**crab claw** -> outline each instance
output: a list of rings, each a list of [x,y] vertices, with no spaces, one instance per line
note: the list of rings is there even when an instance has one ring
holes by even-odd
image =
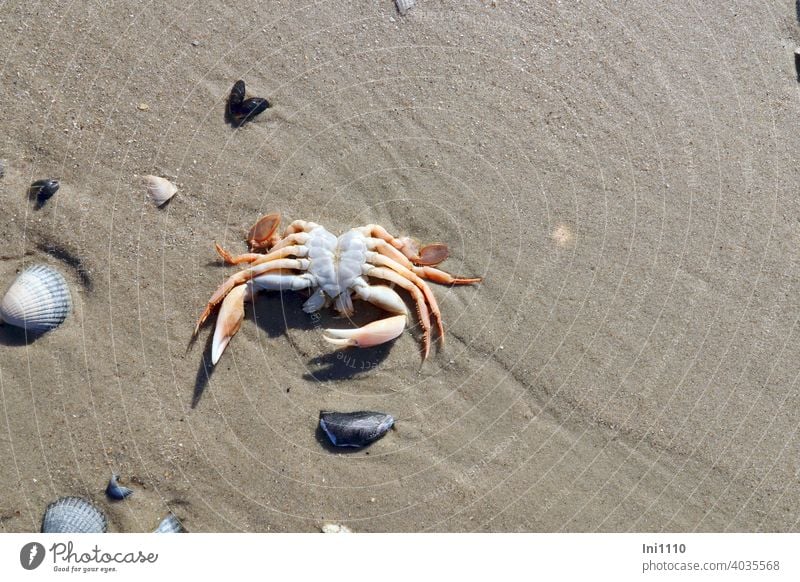
[[[405,328],[407,319],[406,315],[398,315],[369,323],[362,327],[354,329],[325,329],[324,339],[338,347],[372,347],[392,340],[401,335]]]
[[[238,332],[244,317],[244,305],[245,295],[247,291],[247,285],[243,284],[233,288],[228,294],[223,301],[219,312],[212,342],[212,354],[211,352],[212,365],[216,365],[229,342],[234,335]]]
[[[428,266],[435,266],[447,259],[449,255],[449,249],[447,245],[443,243],[436,243],[420,246],[420,243],[411,237],[403,237],[396,240],[395,246],[415,265]]]
[[[264,216],[255,223],[248,233],[247,240],[248,244],[252,250],[259,250],[268,249],[275,245],[279,239],[277,232],[280,222],[280,213],[272,213]]]
[[[422,247],[419,251],[418,256],[411,259],[416,265],[435,266],[444,261],[449,255],[449,250],[447,245],[443,243],[433,243]]]

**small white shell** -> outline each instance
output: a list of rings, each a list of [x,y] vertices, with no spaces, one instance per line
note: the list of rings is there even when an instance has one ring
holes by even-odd
[[[351,529],[346,526],[341,524],[330,523],[326,523],[321,526],[322,533],[353,533]]]
[[[401,15],[405,15],[407,11],[415,5],[415,0],[394,0],[398,11]]]
[[[177,186],[167,179],[152,175],[148,175],[144,177],[144,181],[148,196],[155,205],[159,207],[168,201],[177,191]]]
[[[0,317],[3,322],[25,329],[30,333],[37,334],[49,331],[61,324],[71,311],[71,299],[69,289],[64,278],[58,271],[46,265],[36,264],[22,272],[9,289],[0,304]]]

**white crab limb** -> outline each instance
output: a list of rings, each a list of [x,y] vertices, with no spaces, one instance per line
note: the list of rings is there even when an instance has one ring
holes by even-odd
[[[372,347],[392,340],[400,336],[406,327],[407,315],[398,315],[376,321],[356,329],[326,329],[324,339],[338,347]]]
[[[212,344],[212,350],[211,355],[212,361],[212,365],[216,365],[230,340],[240,328],[244,315],[244,303],[247,286],[243,284],[235,287],[230,291],[223,301],[220,310],[215,328]]]
[[[370,347],[390,341],[402,334],[407,322],[407,309],[401,297],[392,289],[383,285],[369,285],[360,277],[353,282],[355,295],[360,299],[367,301],[385,310],[398,315],[373,322],[357,329],[326,329],[324,338],[331,343],[340,347],[354,346],[359,347]]]

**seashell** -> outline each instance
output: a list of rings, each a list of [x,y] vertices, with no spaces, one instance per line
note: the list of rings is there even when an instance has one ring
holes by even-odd
[[[400,15],[405,15],[407,11],[415,5],[415,0],[395,0],[396,7]]]
[[[157,528],[153,533],[187,533],[185,529],[175,515],[171,513],[162,520]]]
[[[60,184],[58,180],[54,179],[42,179],[33,182],[29,188],[28,194],[31,200],[36,200],[36,209],[40,208],[58,191]]]
[[[252,118],[266,110],[270,105],[267,99],[255,97],[247,99],[240,105],[239,112],[240,116],[247,118]]]
[[[253,98],[245,99],[246,95],[245,84],[244,80],[238,80],[232,88],[227,102],[226,115],[228,121],[237,127],[252,119],[270,107],[270,105],[267,99],[257,97]]]
[[[234,85],[231,90],[228,101],[228,110],[232,116],[238,109],[244,101],[246,94],[245,82],[242,80],[238,80]]]
[[[153,203],[158,207],[160,207],[173,197],[177,191],[177,186],[168,180],[154,175],[146,175],[144,178],[148,196]]]
[[[353,533],[351,529],[344,525],[340,524],[326,523],[321,526],[322,533]]]
[[[0,159],[0,179],[4,177],[5,172],[6,164],[4,160]]]
[[[63,497],[47,506],[42,523],[42,533],[107,533],[107,519],[103,512],[88,500],[78,497]]]
[[[30,267],[21,273],[6,293],[0,305],[0,320],[20,328],[25,328],[28,333],[39,334],[53,329],[63,322],[71,310],[71,297],[66,281],[60,273],[47,265],[38,264]]]
[[[108,484],[105,492],[108,497],[115,500],[121,500],[133,494],[133,490],[127,487],[119,485],[117,481],[119,476],[113,474]]]
[[[378,412],[364,411],[345,413],[322,411],[319,417],[319,426],[326,434],[334,446],[346,447],[363,447],[382,437],[394,424],[394,418],[390,415]]]

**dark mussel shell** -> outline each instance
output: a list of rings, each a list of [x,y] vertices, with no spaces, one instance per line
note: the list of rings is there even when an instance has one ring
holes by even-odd
[[[110,498],[116,500],[121,500],[133,494],[133,490],[127,487],[119,485],[117,480],[120,476],[111,474],[112,476],[106,488],[106,495]]]
[[[239,109],[239,115],[244,118],[252,118],[266,110],[270,105],[267,99],[255,97],[247,99],[242,103]]]
[[[58,180],[54,179],[41,179],[32,183],[29,189],[29,198],[36,201],[36,209],[40,208],[58,191],[60,184]]]
[[[394,424],[394,418],[390,415],[381,412],[363,411],[345,413],[322,411],[319,417],[319,425],[334,446],[345,447],[363,447],[382,437]]]
[[[256,98],[245,99],[246,95],[245,84],[244,80],[238,80],[234,85],[229,95],[226,112],[226,116],[229,122],[234,125],[239,126],[255,117],[267,109],[270,105],[267,99],[255,97]]]

